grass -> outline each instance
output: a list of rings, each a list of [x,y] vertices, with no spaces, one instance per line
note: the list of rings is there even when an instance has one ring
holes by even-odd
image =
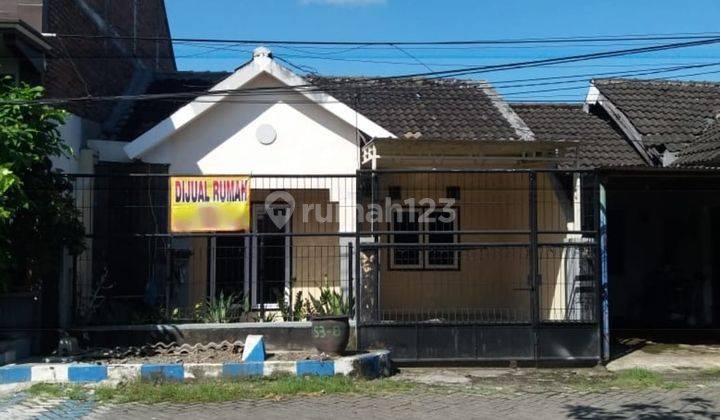
[[[176,383],[168,382],[161,383],[139,382],[132,382],[121,384],[116,387],[102,386],[92,389],[79,386],[35,385],[28,390],[32,395],[44,397],[67,398],[79,400],[91,398],[99,402],[112,403],[129,403],[133,402],[148,403],[173,402],[178,403],[199,403],[231,401],[241,399],[278,399],[295,396],[315,396],[333,394],[353,394],[374,395],[407,392],[414,388],[413,383],[381,379],[370,381],[354,379],[340,376],[330,377],[303,377],[279,376],[267,378],[245,379],[236,381]]]
[[[630,390],[653,389],[673,389],[685,386],[685,383],[671,379],[659,373],[639,368],[635,368],[601,376],[591,376],[579,375],[567,383],[574,388],[589,391],[600,391],[610,389],[625,389]]]
[[[67,398],[73,400],[85,400],[91,397],[87,388],[80,385],[73,385],[49,384],[39,383],[31,386],[27,391],[31,395],[39,397],[60,398]]]
[[[701,372],[701,376],[712,379],[720,379],[720,368],[715,367],[717,368],[712,368],[706,369]]]
[[[610,381],[610,386],[625,389],[663,388],[664,389],[677,388],[681,383],[666,379],[662,374],[639,368],[632,369],[618,372]]]

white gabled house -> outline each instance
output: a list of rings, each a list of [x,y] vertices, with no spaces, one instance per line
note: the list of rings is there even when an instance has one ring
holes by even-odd
[[[354,174],[359,167],[358,131],[371,138],[392,138],[393,134],[330,95],[316,90],[309,82],[273,60],[271,52],[261,46],[254,51],[253,59],[209,90],[211,94],[198,97],[128,144],[124,148],[129,158],[151,163],[169,164],[169,173],[186,174],[239,174],[262,173],[287,174]]]
[[[100,164],[126,166],[131,173],[143,167],[172,175],[251,175],[251,233],[289,235],[238,238],[174,235],[171,248],[187,250],[186,285],[174,304],[185,308],[221,290],[249,295],[253,304],[273,308],[278,298],[291,290],[312,294],[326,281],[347,292],[356,262],[351,255],[356,229],[450,231],[512,228],[527,225],[527,174],[471,174],[465,178],[441,171],[462,168],[550,168],[572,155],[573,142],[538,140],[520,117],[487,83],[447,79],[412,79],[301,77],[279,63],[265,47],[255,49],[252,60],[179,107],[163,109],[159,116],[150,117],[151,109],[129,118],[154,119],[155,123],[119,149],[119,142],[97,141]],[[528,293],[516,286],[526,281],[526,267],[520,263],[508,268],[510,260],[523,261],[529,257],[522,252],[508,252],[498,266],[481,263],[481,258],[461,257],[461,252],[397,251],[382,249],[378,275],[383,277],[381,317],[415,318],[414,310],[451,311],[459,307],[476,317],[494,314],[505,320],[521,320],[530,316]],[[416,218],[399,204],[407,198],[443,199],[456,194],[461,217],[444,225],[416,224],[404,226],[389,219],[403,214]],[[554,203],[551,211],[569,207],[557,215],[541,214],[558,232],[579,223],[579,211],[550,175],[541,175],[541,200]],[[286,201],[267,206],[264,198],[278,189],[292,194],[295,209],[318,205],[331,222],[306,221],[298,209],[282,228],[271,223],[273,217],[288,211]],[[356,203],[377,199],[372,194],[388,195],[401,209],[378,224],[357,223]],[[566,316],[564,274],[558,267],[543,295],[544,317],[551,319]],[[391,171],[374,179],[375,194],[357,190],[356,172],[363,168]],[[460,235],[426,235],[412,236],[419,247],[429,241],[463,242]],[[404,240],[398,235],[380,235],[376,240],[382,243]],[[496,278],[493,282],[475,282],[473,273]],[[510,238],[503,235],[485,236],[484,240],[501,242]],[[105,264],[97,256],[85,258],[95,264]],[[411,172],[441,170],[433,175]],[[479,203],[495,201],[495,209]],[[174,97],[187,96],[187,92],[177,92]],[[447,289],[447,282],[454,282],[456,287]],[[413,279],[429,277],[419,284]]]

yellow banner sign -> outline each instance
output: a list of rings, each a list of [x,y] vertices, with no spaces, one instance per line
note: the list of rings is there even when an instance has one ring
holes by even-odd
[[[205,177],[171,177],[169,186],[170,214],[170,220],[171,232],[183,233],[196,232],[212,232],[249,231],[250,217],[250,178],[246,176],[207,176]]]

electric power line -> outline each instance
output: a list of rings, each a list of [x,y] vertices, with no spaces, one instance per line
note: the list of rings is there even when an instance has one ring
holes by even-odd
[[[190,38],[150,37],[86,34],[53,34],[53,36],[62,38],[99,39],[130,40],[160,42],[193,43],[214,43],[264,45],[303,45],[326,46],[377,46],[382,45],[387,46],[398,45],[402,46],[443,45],[476,45],[557,43],[639,41],[658,41],[702,39],[710,39],[719,36],[720,32],[698,32],[695,33],[641,34],[606,36],[553,37],[541,38],[457,40],[429,41],[404,41],[394,40],[372,41],[330,41],[308,40],[273,40],[251,39]]]
[[[511,63],[494,66],[484,66],[436,72],[399,76],[392,76],[358,79],[348,82],[338,82],[323,86],[320,88],[312,84],[308,84],[290,87],[268,88],[258,88],[223,91],[182,92],[166,94],[123,95],[119,96],[99,97],[60,98],[44,99],[33,101],[32,103],[42,103],[52,105],[80,101],[142,100],[159,99],[170,99],[193,98],[199,96],[203,96],[255,94],[262,92],[277,93],[283,90],[295,92],[299,90],[306,92],[316,91],[329,93],[344,88],[350,88],[367,90],[369,83],[421,76],[431,74],[434,78],[441,77],[449,73],[453,75],[463,75],[474,74],[489,71],[509,70],[515,68],[525,68],[531,65],[538,66],[545,64],[549,61],[555,62],[572,60],[576,61],[596,59],[599,55],[606,56],[610,54],[617,56],[632,54],[636,54],[638,50],[645,51],[649,48],[660,48],[665,49],[684,48],[695,45],[699,42],[708,43],[708,42],[717,43],[720,39],[705,40],[688,43],[670,44],[638,49],[611,51],[587,55],[561,57],[545,60],[538,60],[530,62]],[[31,102],[19,102],[5,101],[0,103],[7,104],[29,103]],[[706,65],[692,65],[685,68],[705,66]],[[673,71],[684,67],[679,65]]]

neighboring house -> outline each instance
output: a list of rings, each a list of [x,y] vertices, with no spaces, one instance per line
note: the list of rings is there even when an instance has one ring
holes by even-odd
[[[681,167],[701,167],[720,168],[720,123],[718,123],[716,115],[714,122],[701,134],[694,140],[692,144],[687,146],[678,154],[678,158],[673,163],[674,166]]]
[[[611,79],[592,81],[584,109],[571,105],[512,105],[537,137],[580,141],[580,165],[598,169],[605,196],[602,206],[607,216],[607,277],[609,302],[609,327],[615,336],[645,334],[649,331],[675,331],[717,328],[720,324],[720,219],[720,185],[715,171],[720,153],[720,130],[717,119],[720,109],[720,83],[654,80]]]
[[[157,72],[167,72],[176,70],[171,42],[132,39],[135,38],[169,38],[169,29],[163,0],[133,1],[120,6],[99,0],[5,0],[0,3],[0,34],[2,32],[0,74],[12,75],[16,80],[45,87],[48,98],[69,98],[131,94],[141,92],[146,82]],[[118,115],[124,115],[127,104],[121,101],[70,102],[65,108],[71,113],[62,131],[63,137],[76,154],[72,159],[54,159],[55,167],[66,172],[81,172],[92,171],[92,157],[82,155],[93,153],[87,149],[87,140],[117,126]],[[92,39],[95,35],[128,36],[132,38],[121,40]],[[58,35],[80,35],[80,37],[59,37]]]
[[[0,75],[11,76],[16,80],[23,80],[32,83],[39,83],[46,66],[46,54],[51,50],[51,46],[44,38],[42,34],[42,1],[3,1],[0,5],[0,31],[2,38],[0,49],[2,56],[0,60]]]
[[[176,70],[171,42],[141,41],[138,37],[169,38],[169,29],[163,0],[149,0],[121,2],[110,2],[102,0],[2,0],[0,4],[0,74],[9,75],[19,82],[44,86],[47,97],[60,98],[131,94],[139,93],[146,80],[151,79],[156,72],[171,72]],[[66,254],[63,267],[58,267],[59,281],[46,281],[41,291],[22,288],[0,297],[0,326],[4,328],[49,328],[70,326],[73,300],[72,261]],[[127,104],[121,101],[89,101],[69,103],[65,108],[70,112],[65,125],[60,130],[62,138],[74,150],[71,158],[51,157],[54,167],[66,173],[93,173],[96,153],[89,145],[91,140],[107,130],[118,126],[118,116],[125,114]],[[131,38],[121,41],[91,38],[100,35],[127,36]],[[27,349],[18,349],[18,357]]]
[[[715,125],[720,109],[720,83],[649,80],[619,79],[600,79],[593,81],[586,100],[587,104],[601,107],[617,123],[628,139],[651,166],[691,166],[699,161],[687,157],[679,162],[674,162],[688,153],[693,154],[692,148],[703,134]],[[712,140],[705,136],[702,141],[706,143]]]

